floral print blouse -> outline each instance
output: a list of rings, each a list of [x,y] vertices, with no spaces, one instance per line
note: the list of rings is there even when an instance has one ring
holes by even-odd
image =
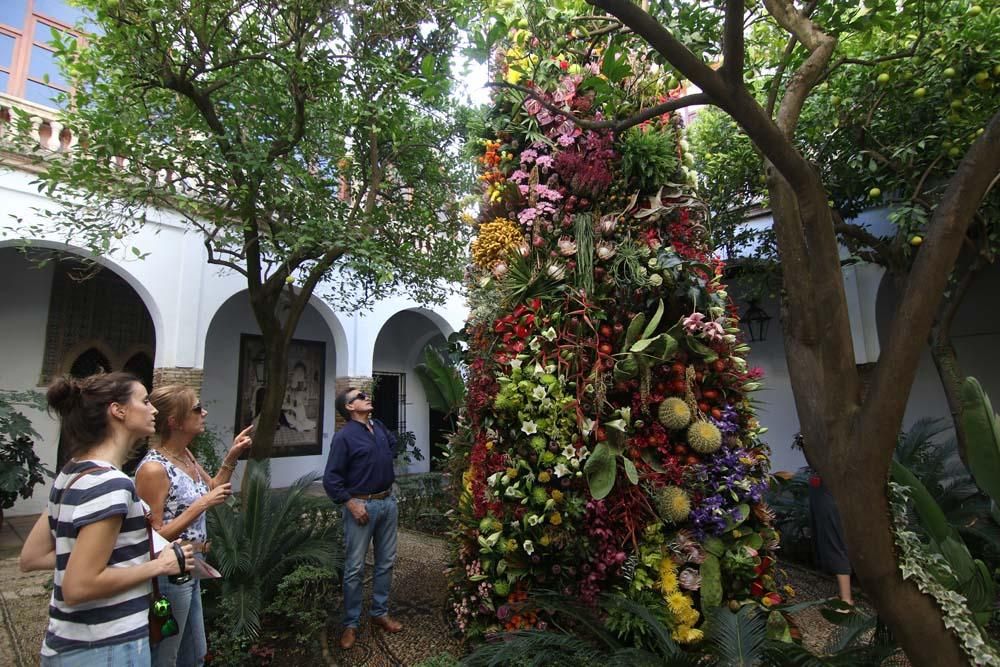
[[[199,475],[197,479],[192,479],[189,475],[160,452],[154,449],[150,449],[139,464],[140,468],[151,461],[162,465],[166,472],[169,480],[169,488],[163,512],[163,524],[168,524],[190,507],[195,501],[209,492],[209,487]],[[179,539],[191,541],[203,542],[207,541],[207,532],[206,517],[204,512],[179,534]]]

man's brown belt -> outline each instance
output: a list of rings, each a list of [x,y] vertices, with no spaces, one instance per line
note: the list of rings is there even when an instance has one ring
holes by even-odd
[[[352,498],[364,500],[375,500],[387,498],[391,495],[391,488],[382,492],[370,494],[357,494],[352,496]]]

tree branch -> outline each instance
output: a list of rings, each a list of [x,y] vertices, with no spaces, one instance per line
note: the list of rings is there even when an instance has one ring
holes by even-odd
[[[895,428],[901,422],[916,371],[918,360],[938,309],[952,268],[956,261],[968,228],[992,183],[1000,174],[1000,110],[986,124],[986,130],[966,153],[948,184],[928,226],[928,232],[910,272],[906,287],[892,321],[892,326],[862,412],[862,427],[873,443],[895,443],[895,433],[881,433],[879,429]],[[892,447],[878,455],[888,464]]]
[[[800,113],[808,94],[823,74],[836,46],[837,40],[821,31],[805,13],[796,9],[792,0],[763,0],[767,10],[783,28],[796,37],[811,54],[792,76],[784,94],[777,118],[777,125],[789,140],[793,137]]]
[[[790,63],[791,57],[798,42],[797,38],[792,34],[788,40],[780,62],[771,81],[766,102],[765,109],[769,117],[773,117],[774,109],[780,88],[781,80],[787,67]]]
[[[723,78],[732,86],[741,85],[743,81],[743,72],[745,57],[744,28],[744,0],[727,0],[725,7],[725,21],[723,31],[723,64],[720,70]]]
[[[711,104],[711,99],[707,94],[701,93],[688,95],[670,100],[623,119],[615,120],[592,121],[580,118],[566,110],[540,97],[536,90],[520,85],[503,82],[491,82],[486,84],[487,87],[512,89],[523,93],[527,96],[537,101],[548,110],[566,118],[575,125],[584,129],[596,130],[609,129],[617,133],[667,113],[690,106]]]

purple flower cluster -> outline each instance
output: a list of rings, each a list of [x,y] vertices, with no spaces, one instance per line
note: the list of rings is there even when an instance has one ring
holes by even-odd
[[[696,535],[701,540],[707,535],[719,535],[724,532],[729,521],[742,519],[738,506],[742,503],[754,504],[760,502],[767,486],[763,471],[753,464],[755,457],[746,449],[724,445],[713,457],[693,469],[687,478],[696,498],[690,517]],[[724,413],[723,420],[713,420],[718,426],[720,422],[728,422]]]
[[[724,436],[739,435],[741,428],[740,417],[732,405],[727,405],[722,409],[722,414],[720,420],[710,416],[708,420],[717,427]]]

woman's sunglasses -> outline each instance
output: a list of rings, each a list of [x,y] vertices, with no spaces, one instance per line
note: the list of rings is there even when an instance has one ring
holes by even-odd
[[[203,406],[200,402],[195,404],[192,408],[192,412],[200,414],[203,410]]]

